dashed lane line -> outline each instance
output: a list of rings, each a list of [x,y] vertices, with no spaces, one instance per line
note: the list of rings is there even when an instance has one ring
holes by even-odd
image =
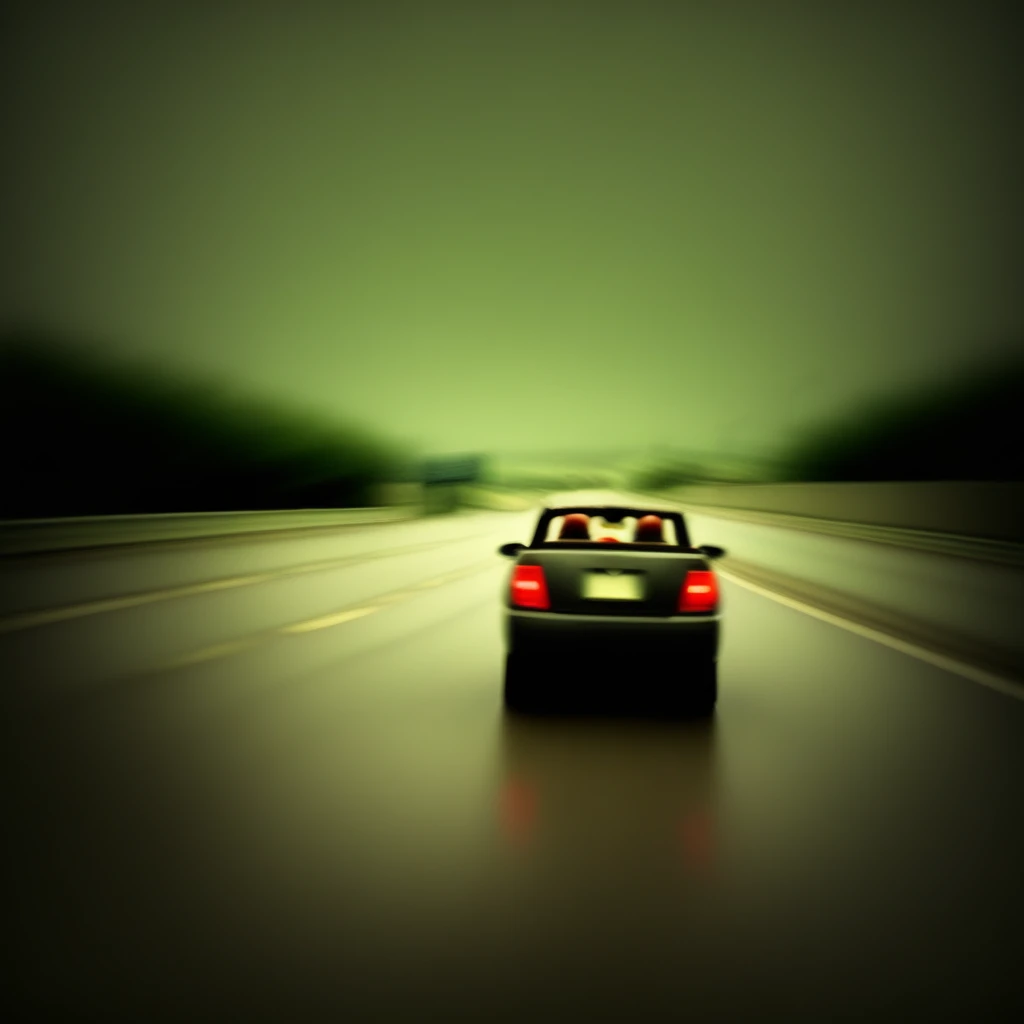
[[[172,599],[195,596],[272,581],[355,564],[432,549],[444,544],[460,543],[490,535],[482,533],[445,541],[436,541],[379,550],[300,564],[264,572],[136,593],[119,597],[82,602],[71,605],[31,612],[18,613],[0,618],[0,634],[32,628],[92,615],[116,611]]]
[[[293,624],[282,628],[279,632],[286,634],[304,633],[331,627],[371,614],[378,610],[378,606],[368,606],[338,612],[318,618]]]
[[[158,674],[224,658],[252,649],[261,644],[282,636],[299,635],[330,628],[368,616],[387,607],[416,597],[424,590],[460,580],[499,567],[492,557],[463,569],[406,586],[398,590],[372,598],[372,604],[343,608],[322,616],[271,628],[231,641],[197,650],[175,658],[154,669],[145,671],[143,675]]]

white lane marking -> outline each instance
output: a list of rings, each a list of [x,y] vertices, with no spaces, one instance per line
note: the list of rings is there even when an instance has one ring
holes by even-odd
[[[427,542],[395,548],[383,549],[309,563],[304,563],[252,575],[226,578],[112,598],[83,602],[77,604],[34,612],[16,613],[0,619],[0,633],[6,633],[100,613],[115,611],[171,599],[192,596],[306,574],[347,565],[356,565],[379,558],[395,556],[433,548],[447,543],[460,543],[490,534],[475,534],[471,536]]]
[[[798,600],[787,597],[738,577],[724,570],[718,569],[717,573],[737,584],[772,600],[889,647],[1001,693],[1024,701],[1024,686],[1014,681],[908,641],[903,640],[882,631],[857,623]]]
[[[370,606],[338,612],[312,620],[305,621],[282,627],[278,632],[286,634],[302,633],[327,628],[368,615],[378,610],[377,606]]]

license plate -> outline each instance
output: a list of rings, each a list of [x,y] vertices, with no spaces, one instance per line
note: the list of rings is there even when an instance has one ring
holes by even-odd
[[[584,575],[583,593],[584,599],[597,600],[643,600],[642,577],[638,574],[609,575],[604,573],[591,572]]]

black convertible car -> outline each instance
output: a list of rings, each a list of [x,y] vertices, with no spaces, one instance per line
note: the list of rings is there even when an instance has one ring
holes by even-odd
[[[515,560],[508,584],[504,616],[506,655],[504,698],[509,710],[528,710],[547,697],[616,693],[628,696],[651,696],[671,707],[710,715],[716,705],[720,622],[718,582],[708,562],[726,553],[715,546],[691,547],[682,513],[613,506],[564,506],[543,509],[530,544],[508,543],[498,553]]]

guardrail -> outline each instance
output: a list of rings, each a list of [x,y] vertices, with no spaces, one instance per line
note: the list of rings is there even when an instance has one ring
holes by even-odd
[[[266,533],[327,529],[342,526],[406,521],[419,518],[431,510],[426,501],[352,509],[317,509],[174,513],[12,520],[0,521],[0,556],[79,550]],[[460,508],[500,511],[522,511],[534,506],[538,496],[476,486],[464,488],[448,511],[455,511]]]
[[[394,522],[418,518],[421,513],[418,505],[351,509],[318,509],[128,515],[0,521],[0,556],[50,552],[263,533],[332,528],[337,526]]]
[[[684,502],[677,502],[685,509],[694,513],[746,522],[757,523],[795,530],[864,541],[896,547],[1008,565],[1024,566],[1024,544],[981,537],[974,537],[901,527],[882,526],[783,513],[767,512]]]
[[[661,491],[661,497],[681,505],[706,506],[721,510],[790,516],[925,533],[934,535],[978,538],[1014,544],[1024,544],[1024,482],[923,481],[919,482],[875,482],[697,485]]]

